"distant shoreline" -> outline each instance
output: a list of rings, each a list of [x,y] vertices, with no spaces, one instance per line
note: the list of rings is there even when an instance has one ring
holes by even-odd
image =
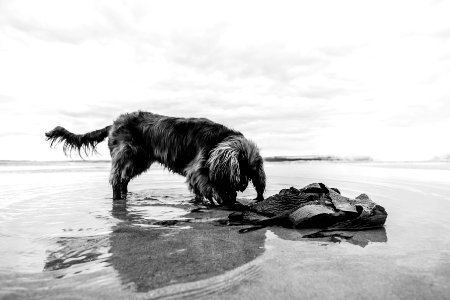
[[[349,162],[349,161],[356,162],[373,162],[373,159],[369,157],[360,157],[348,158],[344,158],[333,156],[272,156],[270,157],[265,157],[264,160],[268,162],[273,162],[294,161],[328,161]]]

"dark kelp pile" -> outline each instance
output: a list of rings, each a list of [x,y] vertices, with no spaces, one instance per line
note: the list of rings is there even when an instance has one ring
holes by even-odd
[[[277,225],[292,228],[319,228],[323,231],[348,230],[362,230],[382,227],[386,220],[387,214],[384,208],[371,200],[366,194],[362,194],[354,199],[342,196],[338,190],[334,188],[330,188],[321,183],[313,183],[301,189],[297,189],[293,187],[281,190],[279,193],[267,198],[263,201],[251,204],[243,211],[236,212],[229,215],[230,221],[254,225],[254,227],[242,230],[244,232],[272,225]]]

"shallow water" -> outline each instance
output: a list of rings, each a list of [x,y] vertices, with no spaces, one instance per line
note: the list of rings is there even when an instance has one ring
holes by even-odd
[[[108,180],[109,162],[1,162],[0,170],[0,297],[23,298],[126,298],[252,298],[377,298],[450,299],[450,163],[353,163],[313,162],[265,163],[268,181],[266,197],[290,186],[301,187],[313,182],[321,182],[340,189],[342,195],[353,197],[365,192],[376,202],[385,207],[389,215],[384,229],[357,232],[349,239],[306,240],[301,237],[309,231],[273,227],[243,234],[238,233],[239,226],[227,226],[225,220],[230,212],[218,209],[195,210],[183,178],[156,166],[130,184],[126,210],[113,208]],[[244,201],[256,195],[249,187],[239,198]]]

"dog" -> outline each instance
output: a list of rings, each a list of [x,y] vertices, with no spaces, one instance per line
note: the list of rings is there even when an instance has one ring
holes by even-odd
[[[81,149],[87,154],[96,151],[96,146],[108,137],[108,142],[112,163],[109,182],[112,186],[113,200],[126,200],[127,186],[130,180],[144,172],[156,161],[171,171],[186,177],[186,181],[190,190],[195,194],[195,199],[199,201],[207,198],[214,206],[214,200],[220,205],[231,205],[236,202],[237,191],[244,191],[248,185],[248,181],[252,182],[257,194],[256,201],[263,200],[266,182],[266,176],[264,171],[263,160],[255,143],[249,140],[241,133],[205,118],[186,118],[170,117],[142,111],[122,114],[112,124],[104,128],[81,135],[72,133],[62,127],[58,126],[45,134],[47,140],[51,142],[51,146],[63,142],[63,150],[66,155],[76,149],[81,157]]]

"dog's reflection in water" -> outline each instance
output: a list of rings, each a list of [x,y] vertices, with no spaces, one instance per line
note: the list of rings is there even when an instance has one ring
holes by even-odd
[[[152,222],[146,222],[138,217],[127,212],[126,203],[115,202],[112,215],[125,221],[115,226],[110,238],[111,251],[110,263],[118,272],[124,284],[133,283],[138,291],[144,291],[176,283],[193,281],[207,278],[238,267],[254,259],[263,252],[265,237],[265,229],[244,235],[240,234],[235,226],[222,226],[217,220],[226,219],[229,211],[217,209],[210,209],[202,211],[196,211],[184,216],[188,218],[189,222],[171,220]]]

